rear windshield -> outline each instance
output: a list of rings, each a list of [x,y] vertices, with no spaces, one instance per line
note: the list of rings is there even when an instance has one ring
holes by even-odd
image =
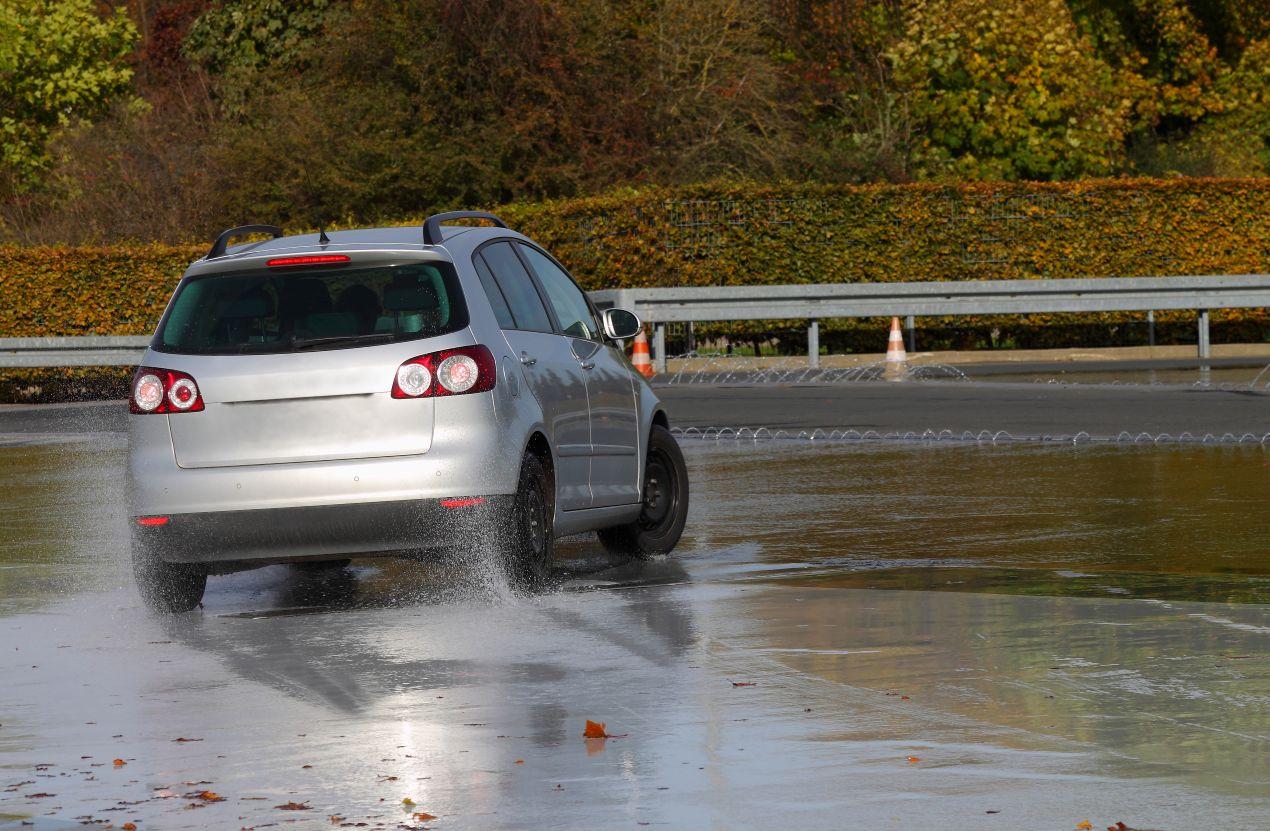
[[[157,351],[187,354],[249,354],[344,348],[432,337],[459,330],[467,325],[467,313],[454,271],[449,263],[419,263],[362,268],[343,267],[307,270],[254,272],[186,278],[180,285],[152,345]]]

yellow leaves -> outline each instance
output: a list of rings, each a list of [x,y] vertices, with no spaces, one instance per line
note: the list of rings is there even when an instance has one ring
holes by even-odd
[[[1077,831],[1092,831],[1093,827],[1091,821],[1082,821],[1077,823],[1075,827]]]

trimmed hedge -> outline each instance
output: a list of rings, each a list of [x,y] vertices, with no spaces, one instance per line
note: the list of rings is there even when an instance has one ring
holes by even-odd
[[[595,197],[505,206],[497,210],[514,226],[543,243],[572,269],[584,287],[718,285],[1133,276],[1265,272],[1270,266],[1270,179],[1236,180],[1179,179],[1167,180],[1117,179],[1065,183],[872,186],[728,183],[614,192]],[[184,266],[204,253],[206,243],[184,245],[132,244],[80,248],[0,246],[0,336],[151,333]],[[998,321],[1004,326],[1034,326],[1074,322],[1072,315],[1035,315]],[[1267,319],[1262,309],[1223,314],[1218,320],[1243,321],[1264,332]],[[971,327],[988,321],[959,320],[958,327]],[[1107,315],[1107,323],[1127,319],[1125,315]]]

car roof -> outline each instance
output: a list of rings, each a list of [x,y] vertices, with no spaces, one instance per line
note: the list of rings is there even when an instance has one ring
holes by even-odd
[[[292,235],[231,246],[223,256],[215,258],[214,262],[223,262],[247,255],[314,250],[382,249],[416,251],[434,249],[438,246],[424,244],[421,226],[411,225],[331,231],[327,232],[328,242],[324,244],[317,233]],[[473,234],[471,242],[477,244],[487,238],[498,236],[521,236],[504,228],[477,226],[450,225],[442,227],[442,245],[461,235]],[[213,262],[205,259],[200,262]]]

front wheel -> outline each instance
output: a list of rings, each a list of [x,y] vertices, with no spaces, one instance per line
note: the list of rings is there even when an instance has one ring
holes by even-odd
[[[199,605],[205,592],[207,577],[206,572],[194,566],[166,562],[145,546],[134,544],[133,551],[134,573],[140,594],[148,607],[155,612],[170,613],[190,611]]]
[[[669,553],[678,543],[686,523],[689,500],[689,483],[683,455],[675,439],[667,429],[655,424],[650,431],[642,492],[642,508],[639,517],[631,524],[600,530],[598,534],[601,543],[608,552],[622,556],[645,558]]]

